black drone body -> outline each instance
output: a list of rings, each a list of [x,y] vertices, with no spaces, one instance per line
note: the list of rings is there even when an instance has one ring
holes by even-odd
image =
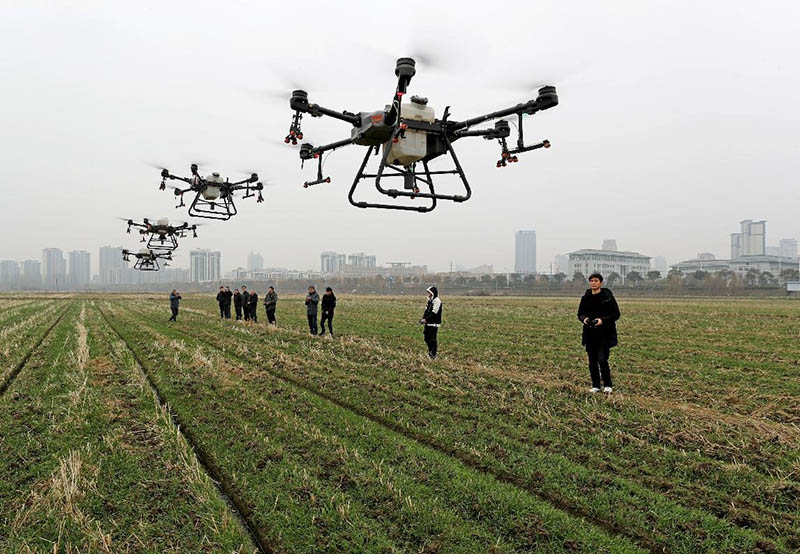
[[[322,177],[322,154],[352,144],[367,146],[367,151],[348,194],[349,203],[360,208],[377,208],[429,212],[436,208],[437,200],[464,202],[471,197],[472,191],[452,145],[457,140],[464,137],[482,137],[487,140],[498,140],[501,150],[499,160],[495,163],[498,168],[518,161],[518,154],[541,148],[550,148],[550,142],[546,140],[530,145],[524,144],[523,129],[523,115],[531,115],[558,105],[558,97],[554,86],[544,86],[539,89],[537,98],[511,107],[462,121],[450,120],[448,105],[441,118],[435,118],[433,109],[428,107],[426,98],[412,96],[409,102],[402,102],[409,84],[416,71],[413,58],[399,58],[394,72],[398,79],[397,88],[391,105],[385,110],[355,113],[331,110],[309,102],[307,91],[293,90],[289,106],[295,111],[285,143],[295,144],[304,137],[301,128],[302,113],[314,117],[329,116],[352,124],[351,138],[316,147],[309,143],[302,143],[299,154],[302,161],[318,159],[317,180],[304,182],[305,187],[331,182],[330,177]],[[367,178],[374,178],[377,191],[393,199],[400,197],[430,199],[430,204],[424,206],[356,201],[353,196],[360,181]],[[447,195],[434,192],[433,175],[456,175],[464,187],[464,194]],[[428,166],[430,161],[441,156],[449,156],[454,164],[452,169],[433,171]],[[510,148],[506,140],[511,134],[509,122],[501,118],[516,115],[518,135],[515,147]],[[383,187],[382,181],[388,178],[402,178],[403,190]],[[380,163],[375,173],[365,172],[370,156],[380,154]],[[497,120],[493,128],[471,129],[490,120]]]
[[[138,231],[141,236],[141,242],[146,242],[146,248],[155,251],[173,251],[177,249],[178,245],[178,238],[186,238],[186,231],[191,231],[194,238],[197,238],[197,225],[190,225],[185,222],[176,226],[171,225],[167,219],[160,219],[154,222],[144,217],[143,223],[137,223],[130,219],[127,220],[127,233],[130,233],[132,228],[138,228]]]
[[[194,192],[195,196],[189,208],[189,215],[195,217],[219,220],[227,220],[238,213],[233,199],[235,191],[245,190],[244,199],[257,195],[257,203],[263,202],[262,190],[264,185],[258,181],[258,175],[254,172],[248,178],[235,182],[229,182],[228,179],[223,180],[219,173],[215,172],[203,178],[199,173],[197,164],[190,165],[191,177],[182,177],[173,175],[166,169],[162,169],[161,174],[162,180],[159,189],[165,190],[167,179],[181,181],[189,185],[187,188],[174,187],[174,195],[180,197],[180,202],[176,207],[184,207],[183,195],[188,192]]]
[[[137,259],[134,265],[134,269],[142,271],[158,271],[160,268],[158,259],[165,260],[163,267],[170,266],[167,262],[172,260],[172,252],[157,252],[146,248],[134,253],[125,249],[122,252],[124,261],[130,261],[130,256],[133,256]]]

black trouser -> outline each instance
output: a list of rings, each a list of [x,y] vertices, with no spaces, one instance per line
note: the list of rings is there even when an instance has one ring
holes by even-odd
[[[310,332],[313,335],[317,335],[317,315],[318,314],[315,313],[311,314],[307,314]]]
[[[250,316],[250,318],[252,321],[257,323],[257,306],[255,305],[251,305],[249,310]]]
[[[249,304],[244,304],[243,307],[244,320],[246,321],[250,319],[250,308]]]
[[[241,304],[236,304],[235,306],[236,320],[241,320],[242,318],[242,308]]]
[[[330,311],[323,311],[322,314],[321,321],[320,319],[321,330],[320,334],[324,335],[325,331],[325,323],[327,319],[330,334],[333,336],[332,322],[334,315],[334,311],[332,310]]]
[[[266,314],[268,322],[269,323],[275,325],[276,323],[275,312],[275,308],[265,308],[266,310]]]
[[[231,307],[230,303],[226,303],[224,306],[224,318],[226,319],[230,319],[231,317]]]
[[[225,316],[225,305],[222,303],[220,303],[219,306],[220,314],[220,318],[224,318]]]
[[[424,330],[424,338],[425,342],[428,347],[429,355],[431,358],[436,357],[438,348],[437,336],[438,334],[438,327],[427,325],[425,325]]]
[[[589,369],[593,388],[600,388],[601,378],[605,387],[612,387],[612,383],[609,362],[610,348],[603,344],[587,344],[586,349],[588,356]]]
[[[178,307],[171,307],[172,315],[172,316],[170,319],[170,321],[176,321],[177,316],[179,311]]]

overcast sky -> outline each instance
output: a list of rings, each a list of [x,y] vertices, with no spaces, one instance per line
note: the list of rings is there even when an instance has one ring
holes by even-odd
[[[212,222],[180,246],[177,266],[188,266],[188,249],[199,247],[223,250],[223,271],[244,264],[249,250],[262,251],[267,265],[318,269],[321,250],[374,252],[380,261],[412,261],[436,270],[490,263],[499,271],[514,268],[514,230],[537,229],[539,267],[546,270],[555,254],[600,245],[603,238],[616,238],[620,248],[677,261],[706,250],[727,258],[730,234],[742,219],[767,219],[767,244],[799,235],[800,105],[800,3],[731,1],[503,2],[133,2],[4,0],[0,9],[0,156],[3,170],[0,259],[40,259],[42,247],[91,250],[95,272],[99,245],[139,246],[116,217],[186,219],[186,207],[177,211],[171,191],[158,191],[160,163],[183,175],[194,160],[233,179],[253,170],[271,183],[265,203],[239,199],[239,215],[227,222]],[[291,114],[287,102],[274,99],[268,92],[306,86],[314,103],[355,112],[382,108],[395,92],[394,59],[422,49],[435,54],[436,68],[420,65],[408,92],[428,97],[438,116],[450,104],[453,119],[463,119],[535,97],[535,84],[556,84],[561,105],[525,120],[527,140],[551,139],[552,148],[522,155],[518,164],[497,170],[498,145],[477,138],[454,143],[473,188],[473,198],[463,205],[444,202],[430,215],[350,207],[346,196],[364,149],[355,145],[332,154],[325,167],[333,183],[304,190],[301,182],[314,176],[313,165],[301,171],[296,149],[277,143],[286,135]],[[333,120],[304,118],[304,134],[316,144],[349,137],[350,125]],[[437,190],[457,190],[443,180]]]

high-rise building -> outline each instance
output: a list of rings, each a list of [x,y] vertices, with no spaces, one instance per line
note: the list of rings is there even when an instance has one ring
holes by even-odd
[[[221,252],[204,249],[198,249],[190,251],[190,273],[192,282],[210,282],[219,281],[221,277]]]
[[[123,247],[102,246],[99,250],[99,283],[103,285],[126,284],[132,282],[132,271],[129,267],[129,263],[123,260]]]
[[[344,268],[347,263],[347,255],[338,253],[333,251],[327,251],[320,254],[321,263],[321,273],[325,275],[336,274],[340,273]]]
[[[797,239],[790,238],[788,239],[781,239],[779,242],[779,255],[782,257],[797,259],[798,257],[798,243]]]
[[[250,271],[264,269],[264,258],[260,253],[252,252],[248,255],[247,262],[247,269]]]
[[[611,251],[616,251],[618,250],[617,243],[616,239],[604,239],[602,243],[602,250]]]
[[[653,259],[653,269],[660,272],[664,275],[667,271],[667,262],[665,256],[655,256]]]
[[[567,274],[569,270],[569,259],[568,255],[561,254],[557,254],[554,258],[553,273],[562,273]]]
[[[520,230],[515,233],[515,273],[531,274],[536,273],[536,230]]]
[[[21,284],[21,275],[19,263],[15,261],[6,260],[4,261],[0,261],[0,288],[11,290],[19,288]]]
[[[42,289],[42,275],[40,262],[36,260],[25,260],[22,265],[22,287],[28,289]]]
[[[780,250],[779,246],[766,246],[765,250],[765,254],[769,256],[780,256]]]
[[[47,248],[42,250],[42,275],[44,287],[49,290],[58,290],[67,286],[66,277],[66,263],[62,251],[56,248]]]
[[[744,220],[740,222],[741,228],[740,233],[735,233],[731,234],[731,259],[735,259],[741,256],[766,255],[766,221]]]
[[[86,288],[90,282],[91,278],[90,261],[90,253],[86,251],[73,251],[68,253],[69,282],[72,287],[79,288]]]

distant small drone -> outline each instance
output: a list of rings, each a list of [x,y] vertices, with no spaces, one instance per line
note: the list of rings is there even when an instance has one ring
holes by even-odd
[[[166,169],[162,169],[161,174],[162,180],[159,189],[165,190],[167,180],[178,180],[186,183],[190,186],[184,189],[173,187],[175,196],[180,196],[180,204],[175,207],[184,207],[183,195],[187,192],[195,192],[195,197],[189,208],[189,216],[219,220],[227,220],[238,213],[233,199],[235,191],[245,190],[244,199],[257,195],[257,203],[263,202],[262,192],[264,185],[258,179],[258,175],[254,172],[248,178],[235,182],[229,182],[228,179],[223,180],[219,173],[214,172],[205,177],[200,176],[197,164],[192,164],[190,168],[192,177],[182,177],[173,175]]]
[[[137,259],[134,265],[134,269],[142,271],[158,271],[160,268],[158,259],[165,260],[163,267],[170,266],[167,262],[172,260],[172,252],[157,252],[147,248],[143,248],[138,252],[134,252],[124,249],[122,252],[124,261],[130,261],[130,256],[133,256]]]
[[[303,183],[305,187],[331,182],[330,177],[323,177],[323,153],[352,144],[367,146],[367,151],[350,189],[348,197],[350,204],[360,208],[378,208],[429,212],[435,208],[437,200],[464,202],[472,196],[471,188],[452,146],[453,141],[463,137],[480,136],[487,140],[498,140],[501,150],[499,160],[495,163],[498,168],[518,161],[518,154],[541,148],[550,148],[550,143],[547,139],[532,145],[525,145],[523,135],[523,115],[531,115],[558,105],[558,97],[554,86],[539,87],[537,98],[505,109],[462,121],[450,120],[449,106],[445,108],[442,118],[436,120],[433,108],[429,107],[427,98],[412,96],[409,103],[402,101],[411,80],[416,72],[414,58],[399,58],[396,64],[395,74],[398,78],[397,88],[391,105],[384,110],[356,113],[335,111],[309,102],[307,91],[293,90],[290,100],[290,108],[295,111],[284,143],[296,145],[303,137],[301,126],[302,115],[306,113],[314,117],[329,116],[353,125],[350,138],[315,148],[311,143],[302,143],[299,151],[301,166],[307,160],[318,159],[317,179]],[[394,199],[399,197],[431,199],[431,204],[424,206],[354,201],[354,194],[360,181],[366,178],[374,178],[377,191]],[[458,175],[465,190],[465,194],[453,195],[435,193],[432,175]],[[454,169],[431,171],[428,164],[431,160],[448,153],[454,164]],[[506,139],[511,135],[509,122],[500,118],[517,115],[517,147],[509,149]],[[390,177],[403,177],[403,190],[389,189],[382,186],[382,179]],[[382,148],[380,163],[375,173],[364,173],[371,154],[378,155]],[[499,118],[492,128],[471,130],[472,127]],[[428,192],[420,191],[420,184],[424,185]]]
[[[185,222],[176,226],[170,225],[168,219],[160,219],[155,222],[151,222],[148,218],[144,218],[142,223],[138,223],[129,218],[127,221],[127,233],[131,233],[131,228],[137,227],[139,233],[142,237],[140,242],[147,242],[146,247],[151,250],[158,251],[172,251],[178,248],[178,244],[177,239],[186,237],[186,232],[191,230],[193,238],[197,238],[197,225],[190,225]]]

